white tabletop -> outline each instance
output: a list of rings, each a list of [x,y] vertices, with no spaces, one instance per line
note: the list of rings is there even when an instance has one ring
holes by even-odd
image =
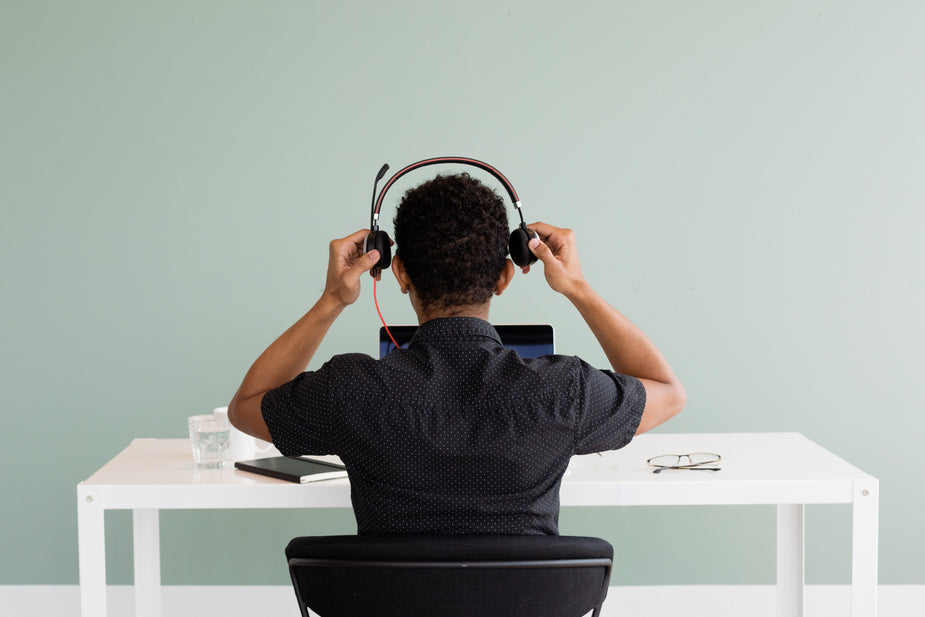
[[[647,434],[638,437],[622,450],[575,457],[564,477],[560,493],[562,506],[600,505],[605,506],[742,504],[777,504],[778,615],[801,616],[803,599],[804,503],[852,503],[852,614],[875,617],[877,611],[878,481],[798,433],[726,434]],[[78,487],[78,525],[82,614],[89,616],[106,615],[105,540],[104,510],[109,509],[134,509],[133,520],[137,614],[143,617],[160,615],[160,560],[158,510],[167,509],[351,507],[349,481],[345,478],[300,485],[233,469],[199,470],[194,467],[188,439],[137,439]],[[721,471],[668,470],[655,475],[645,461],[657,455],[714,452],[722,456]]]
[[[648,434],[637,437],[622,450],[574,457],[564,478],[561,493],[561,505],[761,504],[776,503],[851,503],[854,498],[854,482],[871,477],[798,433]],[[234,469],[200,470],[195,468],[187,439],[137,439],[81,485],[102,497],[105,508],[316,507],[350,507],[349,481],[345,479],[299,485]],[[684,454],[690,452],[714,452],[723,456],[719,472],[670,470],[655,475],[644,461],[659,454]]]
[[[639,436],[623,449],[612,452],[574,457],[562,484],[562,504],[600,505],[739,504],[824,503],[849,503],[854,500],[855,481],[872,479],[867,474],[798,433],[721,433],[717,434],[647,434]],[[722,455],[719,472],[680,470],[667,470],[655,475],[646,464],[646,459],[665,454],[684,454],[694,452],[710,452]]]

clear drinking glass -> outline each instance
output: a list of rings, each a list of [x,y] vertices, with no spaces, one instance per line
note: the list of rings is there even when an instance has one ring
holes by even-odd
[[[192,448],[193,460],[197,467],[210,469],[222,467],[227,457],[230,440],[230,431],[231,427],[226,416],[214,414],[198,415],[188,418],[189,435]]]

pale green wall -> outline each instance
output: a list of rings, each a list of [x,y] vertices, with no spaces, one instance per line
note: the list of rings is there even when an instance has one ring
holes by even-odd
[[[517,186],[529,217],[576,228],[588,279],[659,344],[689,388],[689,405],[665,431],[799,431],[882,479],[881,582],[925,584],[923,397],[925,282],[922,236],[925,171],[925,5],[919,2],[819,1],[473,2],[3,2],[0,6],[0,160],[3,426],[0,584],[75,584],[77,579],[75,486],[137,436],[182,437],[185,417],[226,403],[253,358],[313,301],[322,287],[327,241],[365,226],[372,178],[383,161],[396,166],[432,155],[470,155],[497,164]],[[617,583],[773,582],[774,509],[760,508],[568,509],[561,514],[563,531],[601,533],[618,545]],[[165,583],[287,583],[281,547],[294,534],[354,530],[350,511],[164,512],[162,519]],[[555,322],[561,351],[605,363],[588,330],[567,304],[534,276],[518,278],[493,309],[495,321]],[[836,506],[808,508],[807,578],[810,583],[848,582],[850,511]],[[326,339],[318,358],[349,349],[373,353],[377,324],[369,287]],[[109,515],[110,582],[131,582],[130,516]],[[379,299],[392,322],[412,320],[405,300],[388,281]]]

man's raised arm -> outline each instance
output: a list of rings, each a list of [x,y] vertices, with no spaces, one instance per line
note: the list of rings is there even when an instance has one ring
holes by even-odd
[[[250,368],[228,407],[229,420],[237,429],[267,441],[272,440],[261,412],[261,402],[265,393],[290,381],[304,371],[330,327],[343,310],[360,296],[360,277],[380,259],[378,251],[363,252],[364,241],[368,230],[360,230],[344,238],[332,241],[329,246],[329,259],[325,289],[320,298],[310,310],[266,349]]]
[[[552,289],[566,296],[580,313],[598,340],[615,372],[635,377],[641,381],[646,391],[646,406],[636,434],[650,430],[674,416],[683,408],[686,401],[686,391],[666,360],[648,337],[623,315],[605,301],[584,278],[578,257],[575,235],[571,230],[558,228],[539,222],[529,226],[539,234],[540,240],[531,240],[530,248],[543,263],[546,280]]]

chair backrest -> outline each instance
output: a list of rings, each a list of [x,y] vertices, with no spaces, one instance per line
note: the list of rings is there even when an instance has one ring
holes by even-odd
[[[609,586],[613,549],[609,543],[599,538],[535,535],[511,536],[383,536],[362,535],[294,538],[285,549],[294,588],[303,617],[309,617],[308,608],[321,617],[450,617],[454,616],[505,617],[580,617],[591,612],[597,617]]]

